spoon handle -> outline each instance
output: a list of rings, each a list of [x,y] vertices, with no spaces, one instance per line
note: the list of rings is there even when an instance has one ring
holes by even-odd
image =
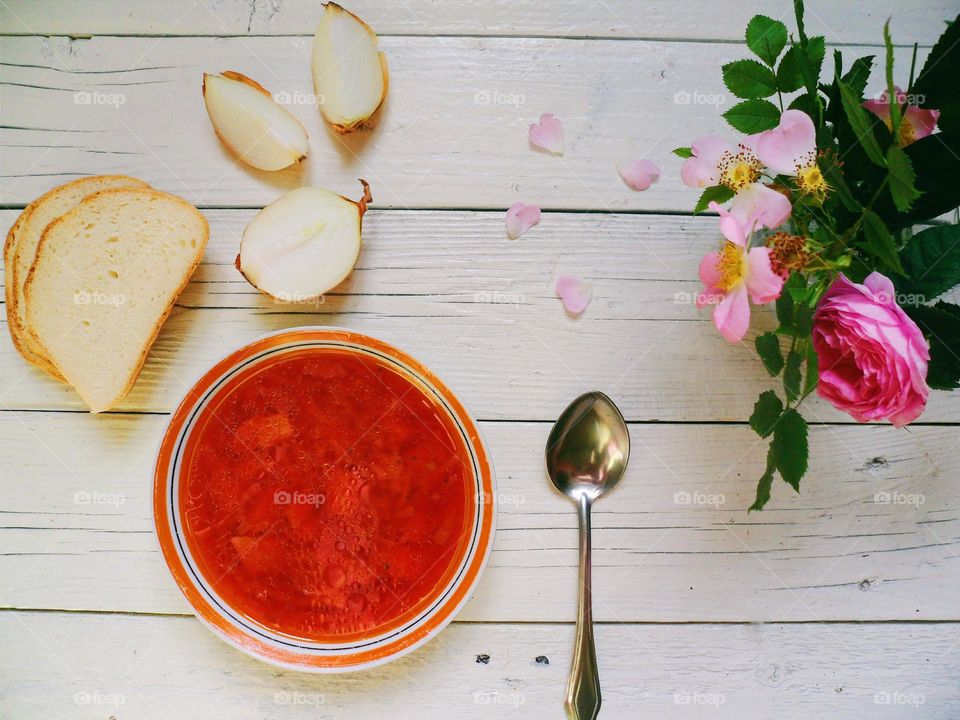
[[[598,715],[601,703],[601,692],[596,657],[593,628],[591,578],[592,573],[591,552],[591,500],[585,493],[580,495],[577,501],[579,524],[579,582],[578,615],[574,653],[564,704],[569,720],[594,720]]]

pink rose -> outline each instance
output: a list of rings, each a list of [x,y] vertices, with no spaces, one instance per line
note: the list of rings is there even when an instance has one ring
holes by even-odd
[[[921,331],[896,303],[894,286],[888,278],[874,271],[862,284],[855,284],[841,274],[823,296],[814,315],[812,335],[813,345],[818,357],[819,371],[818,394],[859,421],[888,420],[898,428],[913,421],[923,412],[929,391],[925,380],[929,359],[929,349]]]

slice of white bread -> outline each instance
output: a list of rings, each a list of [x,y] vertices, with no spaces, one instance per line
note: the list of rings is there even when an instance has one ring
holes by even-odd
[[[15,346],[26,359],[59,379],[63,379],[49,359],[43,356],[40,349],[26,330],[26,316],[24,302],[24,284],[29,270],[35,259],[37,246],[41,236],[48,224],[68,211],[89,195],[107,189],[119,187],[136,187],[149,188],[147,184],[135,178],[122,175],[103,175],[82,178],[52,189],[26,207],[8,233],[4,247],[5,289],[8,326]]]
[[[151,189],[126,188],[106,190],[90,196],[45,228],[25,284],[27,328],[44,353],[95,413],[115,406],[132,387],[161,326],[203,256],[209,234],[208,223],[201,213],[183,199]]]

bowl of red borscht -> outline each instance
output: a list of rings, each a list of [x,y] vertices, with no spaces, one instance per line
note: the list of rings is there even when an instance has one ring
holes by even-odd
[[[234,352],[211,368],[188,392],[172,416],[158,453],[154,482],[154,513],[158,539],[169,570],[198,617],[220,637],[248,654],[286,668],[318,672],[345,672],[385,663],[415,649],[443,629],[470,597],[489,556],[495,519],[493,468],[476,424],[453,393],[431,371],[405,353],[380,340],[344,329],[305,327],[270,334]]]

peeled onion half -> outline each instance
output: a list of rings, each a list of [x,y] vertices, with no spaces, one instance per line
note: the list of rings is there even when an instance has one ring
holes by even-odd
[[[220,75],[204,74],[203,93],[207,111],[217,135],[225,145],[243,161],[257,168],[270,171],[284,169],[307,155],[308,141],[306,130],[291,113],[275,101],[267,90],[246,76],[232,71],[227,71]]]
[[[383,101],[388,86],[388,73],[385,55],[378,50],[378,39],[374,31],[359,18],[333,2],[328,2],[315,33],[312,55],[312,70],[315,92],[321,100],[320,108],[325,119],[340,133],[349,132],[375,112]]]
[[[362,217],[372,199],[367,182],[361,180],[365,195],[357,202],[323,188],[303,187],[290,191],[263,209],[250,221],[243,234],[235,266],[254,287],[282,302],[307,302],[317,298],[343,281],[352,270],[358,258],[362,243],[361,238]]]

